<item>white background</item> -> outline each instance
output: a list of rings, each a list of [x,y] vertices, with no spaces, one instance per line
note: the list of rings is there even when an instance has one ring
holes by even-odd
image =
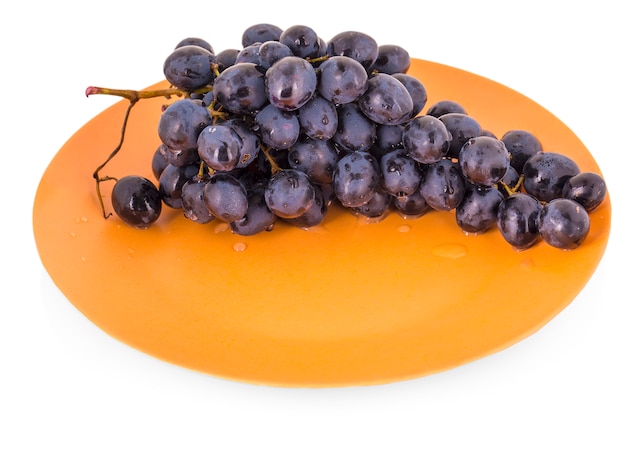
[[[579,8],[580,2],[435,2],[387,2],[355,3],[319,0],[314,2],[139,2],[111,0],[96,2],[15,2],[3,8],[0,49],[2,137],[2,229],[0,303],[0,474],[9,476],[58,474],[69,475],[343,475],[626,475],[625,313],[623,304],[624,234],[624,49],[623,17],[618,2],[597,0]],[[243,28],[260,21],[279,25],[308,24],[326,39],[347,28],[368,32],[381,43],[400,43],[415,57],[455,66],[491,78],[523,93],[555,114],[577,134],[599,163],[609,185],[613,207],[612,237],[598,270],[574,302],[537,333],[506,350],[463,367],[421,379],[379,386],[330,389],[284,389],[235,383],[195,373],[153,359],[110,338],[77,312],[54,286],[39,260],[32,233],[32,204],[39,178],[62,144],[87,121],[116,101],[105,97],[84,98],[84,90],[89,84],[139,89],[161,80],[163,58],[182,37],[203,36],[218,50],[239,46]]]

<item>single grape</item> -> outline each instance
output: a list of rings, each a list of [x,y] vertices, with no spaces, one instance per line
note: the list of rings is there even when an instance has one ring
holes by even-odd
[[[428,98],[426,89],[423,83],[415,77],[405,73],[394,73],[392,76],[400,81],[405,87],[411,96],[413,103],[413,109],[411,113],[411,117],[418,115],[424,108]]]
[[[215,217],[208,209],[204,200],[204,189],[205,185],[208,180],[208,176],[200,176],[196,174],[183,184],[181,191],[181,204],[184,217],[195,223],[204,224],[214,221]]]
[[[357,215],[365,217],[372,223],[377,222],[387,217],[391,209],[393,202],[393,197],[384,191],[377,190],[371,198],[367,202],[362,205],[351,207],[350,210]]]
[[[259,135],[262,143],[269,147],[277,149],[287,149],[295,144],[300,135],[300,126],[297,114],[292,111],[286,111],[278,108],[270,103],[263,107],[256,116],[255,120]]]
[[[328,140],[321,140],[306,138],[301,138],[288,150],[288,159],[290,167],[304,172],[314,184],[331,184],[334,170],[339,159],[339,155],[332,141]]]
[[[363,205],[369,201],[379,189],[381,178],[380,168],[378,162],[374,156],[365,151],[354,151],[348,153],[339,159],[333,175],[333,190],[336,197],[343,206],[348,207],[357,207]]]
[[[518,173],[522,173],[524,165],[528,159],[536,153],[543,150],[542,145],[536,136],[530,132],[525,130],[514,129],[504,133],[501,138],[510,154],[510,160],[511,164]]]
[[[523,168],[523,174],[524,178],[523,183],[526,192],[538,198],[540,201],[547,202],[553,199],[562,197],[563,188],[567,180],[571,177],[580,173],[579,166],[570,158],[562,154],[554,152],[540,151],[527,160]]]
[[[235,168],[245,168],[258,157],[260,150],[260,137],[251,129],[251,124],[238,117],[234,117],[223,122],[222,124],[230,126],[237,134],[241,140],[239,160]]]
[[[178,167],[191,164],[199,164],[200,158],[197,151],[197,148],[186,149],[182,150],[173,150],[169,148],[164,144],[161,144],[160,151],[167,163]]]
[[[419,189],[416,192],[410,195],[400,196],[394,197],[392,203],[399,215],[407,219],[414,218],[418,218],[424,215],[433,209],[426,200]]]
[[[402,138],[405,125],[401,124],[392,125],[378,124],[376,127],[376,136],[374,142],[370,148],[370,152],[377,157],[380,157],[386,153],[395,150],[404,148]]]
[[[212,122],[211,116],[207,108],[203,106],[201,101],[184,98],[176,101],[172,103],[161,113],[158,124],[157,130],[160,140],[164,144],[172,151],[182,151],[197,148],[197,139],[200,133],[206,126]]]
[[[514,248],[520,250],[524,250],[533,246],[539,239],[539,216],[542,210],[542,204],[534,197],[525,193],[515,193],[504,198],[500,203],[498,207],[496,224],[503,238]]]
[[[329,101],[336,105],[350,103],[356,100],[366,91],[368,84],[368,73],[364,66],[355,59],[345,56],[334,56],[323,62],[319,67],[319,74],[317,87],[320,95]]]
[[[315,199],[315,190],[313,185],[306,174],[300,170],[290,169],[282,169],[272,175],[265,190],[265,200],[269,209],[277,216],[283,218],[294,218],[300,216],[313,206]]]
[[[539,233],[542,239],[551,246],[561,249],[568,250],[572,250],[579,247],[587,237],[590,227],[590,219],[588,213],[582,205],[573,200],[562,198],[555,198],[544,205],[539,217]]]
[[[250,63],[260,67],[261,63],[261,60],[259,51],[261,44],[257,42],[247,46],[240,50],[237,55],[235,59],[235,64],[244,63]]]
[[[174,48],[178,48],[182,46],[193,45],[202,47],[209,51],[209,52],[214,53],[214,50],[212,46],[209,42],[202,38],[196,37],[187,37],[180,41]]]
[[[258,70],[253,63],[239,63],[226,68],[215,80],[213,86],[213,93],[217,101],[230,112],[238,114],[254,114],[264,106],[268,101],[265,89],[265,81],[263,72]]]
[[[589,212],[594,211],[604,200],[606,196],[607,190],[605,181],[602,176],[594,172],[582,172],[569,178],[565,183],[563,187],[563,198],[571,199],[579,203]]]
[[[265,75],[266,93],[270,103],[281,110],[292,111],[300,108],[313,97],[317,87],[317,79],[315,71],[312,65],[306,60],[297,56],[287,56],[277,61],[266,71]]]
[[[382,190],[395,197],[407,196],[415,193],[419,188],[422,178],[422,173],[417,162],[413,159],[409,157],[403,149],[397,149],[389,152],[380,157],[380,167],[382,180],[381,185]]]
[[[215,57],[215,62],[217,66],[219,73],[223,72],[227,68],[235,64],[241,50],[233,48],[227,48],[217,53]],[[213,96],[212,91],[211,92],[211,96]]]
[[[455,210],[456,223],[466,234],[480,234],[486,232],[496,224],[497,220],[497,215],[499,206],[504,197],[502,193],[496,188],[492,186],[479,185],[473,184],[467,184],[465,194],[462,200]]]
[[[320,56],[320,40],[316,32],[310,27],[306,25],[292,25],[283,31],[280,36],[279,41],[289,47],[295,55],[301,58],[314,58]]]
[[[182,208],[181,190],[185,183],[198,173],[198,168],[195,164],[191,164],[178,167],[170,164],[168,164],[159,177],[159,190],[163,203],[171,208],[178,209]]]
[[[410,120],[405,126],[403,134],[403,145],[407,154],[415,160],[423,164],[432,164],[437,162],[443,158],[448,152],[452,138],[450,133],[443,122],[435,116],[425,115],[423,116],[417,116]]]
[[[238,165],[243,144],[242,139],[233,127],[225,123],[219,123],[207,127],[201,132],[198,138],[198,154],[205,164],[211,169],[215,171],[231,171]]]
[[[281,27],[268,23],[257,23],[259,24],[254,24],[248,27],[243,31],[241,41],[243,48],[257,42],[262,43],[266,41],[278,41],[283,31]]]
[[[410,55],[406,49],[398,45],[392,44],[378,45],[378,52],[377,57],[371,68],[372,71],[389,74],[402,73],[406,73],[410,67],[411,61]]]
[[[293,51],[285,44],[275,40],[269,40],[261,43],[258,50],[259,62],[259,66],[266,71],[277,61],[285,57],[294,55]]]
[[[338,116],[338,125],[337,130],[332,139],[344,152],[357,151],[367,151],[375,143],[377,128],[376,124],[372,121],[364,114],[356,103],[349,103],[338,106],[337,110]]]
[[[151,167],[154,178],[158,181],[159,177],[164,169],[168,165],[168,161],[164,153],[166,148],[162,143],[156,149],[154,153],[152,158]]]
[[[458,158],[462,146],[470,139],[481,135],[482,129],[480,125],[476,119],[466,114],[460,113],[447,113],[438,117],[443,122],[450,133],[452,137],[447,155],[452,158]]]
[[[112,189],[111,198],[113,209],[117,216],[126,224],[132,227],[140,229],[146,229],[156,222],[160,216],[162,209],[162,203],[161,196],[158,189],[155,184],[148,179],[144,177],[136,175],[129,175],[123,177],[116,181]]]
[[[301,132],[307,136],[314,139],[325,140],[331,139],[337,131],[338,125],[338,115],[337,110],[333,103],[321,96],[315,96],[298,109],[298,116]]]
[[[346,30],[339,33],[332,37],[327,43],[327,53],[331,56],[345,56],[356,60],[363,65],[365,69],[369,71],[374,64],[378,56],[378,45],[375,39],[369,35],[359,31]]]
[[[431,116],[438,117],[448,113],[456,113],[467,114],[465,107],[458,102],[453,100],[439,100],[430,106],[426,112],[426,114]]]
[[[428,164],[425,168],[425,172],[420,187],[420,191],[427,202],[433,209],[447,211],[454,209],[460,204],[464,196],[465,192],[466,183],[460,167],[458,163],[449,159],[443,159],[433,164]]]
[[[174,86],[186,92],[190,92],[207,86],[213,84],[215,77],[212,66],[215,61],[215,56],[213,52],[203,47],[190,44],[191,45],[182,46],[175,48],[167,57],[163,66],[163,71],[166,79]]]
[[[464,176],[467,180],[475,184],[490,186],[494,185],[503,178],[509,166],[509,154],[503,142],[497,139],[487,136],[479,136],[470,139],[461,147],[459,154],[459,163]]]
[[[283,221],[299,228],[308,229],[318,225],[322,223],[327,213],[328,208],[326,198],[322,189],[319,185],[314,185],[315,196],[314,201],[311,207],[303,213],[296,217],[290,218],[282,218]]]
[[[209,178],[204,187],[204,193],[203,197],[206,205],[211,214],[222,221],[228,223],[242,219],[245,215],[247,211],[248,205],[247,191],[239,179],[230,173],[218,172]]]
[[[246,213],[242,218],[229,223],[229,227],[233,233],[244,236],[251,236],[266,231],[271,231],[274,227],[278,217],[269,209],[265,201],[265,196],[263,188],[256,188],[249,191],[247,195],[248,199],[248,207]]]
[[[409,92],[402,82],[391,75],[384,73],[378,73],[369,78],[367,85],[367,90],[359,97],[358,102],[360,109],[369,119],[378,124],[400,124],[405,123],[411,118],[413,109],[413,101]]]

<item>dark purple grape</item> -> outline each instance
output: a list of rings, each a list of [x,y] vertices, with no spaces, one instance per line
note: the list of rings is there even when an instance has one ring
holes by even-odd
[[[336,56],[328,59],[319,66],[318,89],[320,95],[332,103],[337,105],[350,103],[356,100],[366,91],[368,83],[368,73],[361,63],[354,59],[346,56]]]
[[[456,207],[455,211],[456,223],[466,234],[480,234],[485,232],[491,228],[496,224],[499,205],[504,196],[496,187],[490,186],[467,184],[465,194],[460,204]]]
[[[310,27],[306,25],[292,25],[283,31],[280,36],[279,41],[285,44],[293,51],[294,55],[303,58],[314,58],[320,56],[320,40],[316,32]]]
[[[394,73],[392,76],[400,81],[404,85],[411,96],[413,103],[413,109],[411,115],[413,117],[420,113],[423,109],[427,101],[428,97],[426,89],[423,83],[415,77],[405,73]]]
[[[465,192],[466,183],[458,163],[448,159],[442,159],[435,163],[425,166],[425,172],[420,187],[420,191],[427,202],[433,209],[447,211],[454,209],[460,204],[464,196]]]
[[[351,207],[350,210],[354,213],[365,217],[369,219],[369,221],[379,221],[386,217],[389,213],[393,202],[393,197],[384,191],[377,190],[371,198],[365,203],[363,205]]]
[[[397,149],[389,152],[380,157],[380,167],[382,180],[381,187],[386,193],[395,197],[400,197],[414,194],[419,188],[422,178],[422,173],[417,162],[413,159],[409,157],[403,149]]]
[[[246,215],[248,204],[247,193],[245,188],[239,179],[230,173],[218,172],[209,178],[205,184],[203,197],[208,210],[217,218],[227,223],[242,219]]]
[[[524,179],[523,183],[525,191],[534,196],[541,201],[545,202],[562,197],[563,187],[569,178],[581,172],[578,166],[571,158],[559,153],[542,151],[535,154],[527,160],[523,168],[523,172]]]
[[[300,135],[300,126],[297,114],[295,112],[282,110],[270,103],[263,107],[256,116],[255,120],[259,135],[262,143],[271,148],[280,149],[287,149],[296,143]]]
[[[410,67],[411,61],[410,55],[406,49],[398,45],[392,44],[386,44],[382,45],[379,45],[377,57],[371,68],[372,71],[389,74],[402,73],[406,73]]]
[[[367,151],[375,143],[377,128],[376,124],[372,121],[364,114],[356,103],[349,103],[338,106],[337,110],[338,116],[338,125],[337,130],[332,139],[344,152],[356,151]]]
[[[343,206],[348,207],[357,207],[363,205],[369,201],[379,189],[381,178],[380,170],[378,162],[374,156],[367,152],[363,151],[353,151],[340,158],[337,164],[333,177],[333,190],[336,197]]]
[[[358,104],[362,111],[369,119],[378,124],[388,124],[392,125],[405,123],[411,118],[413,109],[413,100],[407,89],[402,82],[395,78],[391,75],[383,73],[379,73],[374,75],[368,80],[367,89],[358,99]]]
[[[312,65],[306,60],[297,56],[288,56],[275,62],[265,73],[266,94],[271,104],[282,110],[291,111],[298,109],[312,98],[317,88],[317,79],[315,71]]]
[[[588,213],[582,205],[573,200],[562,198],[556,198],[545,204],[539,216],[539,233],[542,239],[551,246],[561,249],[568,250],[572,250],[579,247],[588,235],[590,227],[590,219]]]
[[[327,213],[328,208],[326,198],[322,189],[319,185],[314,185],[315,197],[314,201],[311,207],[299,216],[292,218],[282,218],[283,221],[299,228],[308,229],[321,224]]]
[[[162,203],[161,196],[156,186],[151,181],[144,177],[136,175],[130,175],[121,178],[115,182],[112,191],[111,198],[113,209],[116,214],[123,222],[129,226],[140,229],[146,229],[156,222],[160,215],[162,210]]]
[[[204,107],[200,101],[185,98],[176,101],[171,104],[161,113],[158,124],[157,130],[160,140],[164,144],[172,151],[183,151],[196,148],[198,136],[203,129],[212,122],[210,112]]]
[[[323,140],[300,138],[289,150],[288,155],[288,159],[290,167],[304,172],[314,184],[331,184],[334,170],[339,159],[339,155],[333,143],[328,140]]]
[[[235,59],[235,64],[244,63],[250,63],[260,67],[261,63],[261,60],[259,52],[261,44],[257,42],[247,46],[241,49],[238,53]]]
[[[434,116],[426,115],[424,116],[417,116],[410,120],[406,125],[403,134],[403,145],[407,154],[415,160],[423,164],[432,164],[441,160],[448,152],[452,138],[444,123]]]
[[[152,172],[154,177],[158,181],[159,177],[164,169],[168,165],[168,161],[163,150],[167,148],[162,144],[157,147],[153,155],[151,165]]]
[[[404,124],[389,125],[380,124],[376,126],[376,136],[375,141],[370,150],[371,153],[377,157],[380,157],[386,153],[395,150],[404,148],[403,143]]]
[[[272,175],[265,189],[265,200],[269,209],[277,216],[283,218],[294,218],[300,216],[313,206],[315,199],[315,190],[313,185],[307,175],[303,171],[292,169],[282,169]]]
[[[251,236],[266,231],[272,231],[277,220],[277,216],[269,209],[265,201],[264,189],[260,188],[256,188],[248,191],[248,207],[245,215],[240,219],[229,223],[229,227],[233,233],[244,236]]]
[[[194,164],[186,165],[179,167],[169,164],[163,171],[159,178],[159,190],[163,203],[171,208],[178,209],[182,208],[181,190],[184,184],[198,173],[198,167]]]
[[[193,45],[202,47],[209,51],[209,52],[214,53],[214,50],[212,46],[209,42],[202,38],[194,37],[187,37],[180,41],[174,48],[178,48],[182,46]]]
[[[519,250],[524,250],[533,246],[539,239],[539,218],[542,208],[541,203],[533,196],[523,193],[515,193],[501,200],[498,208],[496,224],[502,236],[510,245]]]
[[[307,136],[314,139],[325,140],[331,139],[337,131],[338,125],[338,114],[335,106],[329,101],[321,96],[315,96],[300,108],[299,107],[298,114],[301,132]]]
[[[501,138],[510,154],[510,162],[517,172],[521,174],[525,163],[534,154],[543,150],[540,142],[535,135],[528,131],[524,130],[509,130],[503,134],[502,138]]]
[[[164,158],[168,164],[180,167],[185,165],[194,164],[199,164],[200,158],[196,148],[181,150],[172,150],[163,143],[160,147],[160,151]]]
[[[250,26],[243,31],[241,40],[242,46],[245,47],[257,42],[274,41],[278,41],[283,31],[281,28],[273,24],[265,23],[259,23]]]
[[[223,124],[228,125],[233,128],[240,138],[242,143],[240,149],[239,160],[235,168],[242,168],[246,167],[258,157],[260,150],[260,138],[252,129],[249,123],[238,117],[234,117],[223,122]]]
[[[426,114],[431,116],[438,117],[448,113],[456,113],[467,114],[466,110],[461,104],[456,101],[452,100],[440,100],[431,105],[427,110]]]
[[[507,195],[511,194],[508,192],[516,191],[520,178],[519,172],[509,164],[506,171],[504,175],[498,183],[497,187],[503,194]]]
[[[466,114],[460,113],[447,113],[438,117],[443,122],[450,133],[452,138],[450,142],[450,146],[447,155],[452,158],[458,158],[462,146],[470,139],[481,135],[482,129],[480,125],[476,119]]]
[[[378,45],[374,38],[367,34],[357,31],[342,31],[331,38],[327,43],[327,53],[331,56],[345,56],[356,60],[363,65],[365,69],[369,71],[374,64],[378,56]]]
[[[214,80],[213,91],[214,95],[217,101],[230,112],[240,114],[251,114],[255,113],[263,107],[268,101],[265,89],[265,81],[263,72],[259,71],[253,63],[238,63],[227,68]]]
[[[220,123],[207,126],[200,134],[198,138],[198,154],[202,160],[210,169],[221,172],[233,170],[239,163],[243,145],[243,141],[235,129],[228,124],[224,123]]]
[[[419,190],[410,195],[395,197],[393,199],[393,205],[398,213],[405,218],[418,218],[433,210]]]
[[[214,83],[215,75],[212,66],[215,61],[215,55],[210,51],[203,47],[189,44],[191,45],[181,46],[173,50],[167,57],[163,66],[163,71],[166,79],[174,86],[184,91],[190,92],[207,86]]]
[[[490,186],[494,185],[503,178],[509,166],[509,154],[503,142],[488,136],[479,136],[470,139],[464,144],[459,153],[459,163],[464,176],[469,182],[480,185]]]
[[[218,70],[221,73],[227,68],[235,64],[241,50],[233,48],[229,48],[221,51],[216,54],[215,59],[215,63],[217,64]],[[213,96],[212,91],[210,96]]]
[[[605,181],[601,175],[593,172],[582,172],[569,178],[565,183],[563,187],[563,198],[571,199],[579,203],[589,212],[594,211],[604,200],[606,196],[607,190]]]
[[[262,43],[261,44],[258,51],[259,61],[259,65],[262,69],[267,70],[278,60],[288,56],[293,56],[292,50],[285,44],[275,40],[270,40]]]
[[[184,217],[195,223],[204,224],[214,221],[215,217],[208,209],[204,200],[204,189],[205,185],[208,180],[207,176],[200,176],[196,174],[185,183],[183,185],[181,191],[181,202]]]

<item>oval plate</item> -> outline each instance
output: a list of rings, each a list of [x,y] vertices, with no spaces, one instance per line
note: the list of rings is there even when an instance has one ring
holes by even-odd
[[[591,232],[582,247],[568,253],[541,243],[523,252],[514,251],[494,229],[480,236],[465,236],[455,223],[454,212],[432,212],[411,221],[393,213],[380,223],[366,223],[345,211],[331,209],[323,225],[307,231],[280,224],[273,231],[250,237],[234,235],[221,223],[198,225],[184,218],[181,211],[165,208],[157,224],[144,232],[124,225],[114,216],[105,221],[98,202],[92,173],[117,145],[127,101],[119,101],[89,122],[72,136],[48,166],[38,187],[33,212],[34,235],[42,263],[58,288],[78,310],[110,336],[156,358],[192,370],[241,382],[288,387],[325,387],[380,384],[416,378],[460,366],[506,348],[537,331],[566,307],[589,281],[605,251],[610,229],[611,208],[609,198],[591,214]],[[499,137],[509,129],[525,129],[539,137],[544,149],[569,155],[585,171],[601,172],[596,162],[573,132],[543,107],[507,87],[468,72],[432,62],[413,60],[409,73],[421,80],[428,92],[429,104],[444,98],[458,101],[486,128]],[[141,174],[152,179],[151,158],[159,143],[156,126],[164,99],[139,100],[131,114],[123,148],[104,170],[109,175]],[[110,212],[110,186],[103,184],[105,204]]]

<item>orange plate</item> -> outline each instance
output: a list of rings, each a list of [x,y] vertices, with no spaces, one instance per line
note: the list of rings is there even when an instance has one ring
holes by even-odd
[[[455,224],[454,212],[434,212],[410,221],[393,214],[380,223],[368,224],[345,211],[332,210],[322,226],[306,231],[282,224],[268,233],[246,238],[230,233],[223,224],[198,225],[185,219],[180,210],[165,209],[158,223],[144,232],[125,226],[115,216],[105,221],[99,208],[92,173],[116,146],[127,101],[121,100],[81,128],[60,150],[41,179],[34,203],[34,234],[42,263],[59,289],[80,312],[111,336],[153,357],[199,372],[243,382],[290,387],[325,387],[378,384],[411,379],[450,369],[501,350],[537,331],[570,303],[590,279],[604,252],[609,235],[611,211],[609,197],[591,216],[591,232],[578,250],[562,251],[541,243],[523,253],[513,250],[495,229],[479,236],[465,236]],[[572,131],[545,109],[515,91],[479,76],[433,62],[413,60],[410,73],[424,82],[431,103],[444,98],[458,101],[487,129],[499,136],[509,129],[525,129],[537,135],[546,150],[558,151],[573,158],[583,170],[601,173],[592,156]],[[158,145],[157,122],[164,99],[141,100],[132,111],[126,141],[119,155],[104,170],[109,175],[142,174],[151,178],[151,158]],[[105,204],[110,209],[108,181],[104,186]]]

